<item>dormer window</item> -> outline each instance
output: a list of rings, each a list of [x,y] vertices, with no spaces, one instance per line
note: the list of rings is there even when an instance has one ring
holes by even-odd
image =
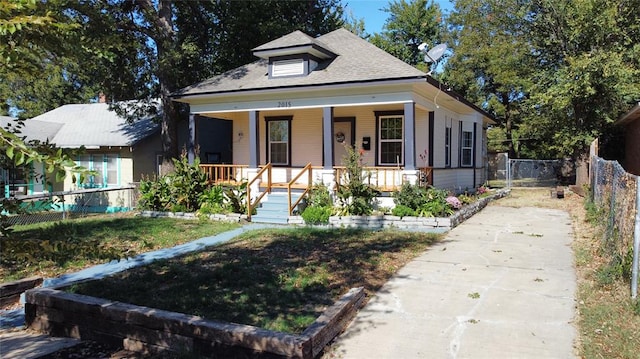
[[[300,76],[306,74],[305,67],[305,60],[301,58],[293,58],[295,59],[279,60],[273,61],[271,65],[271,72],[270,70],[271,77],[277,77]]]
[[[269,61],[269,78],[277,78],[303,76],[309,75],[318,65],[319,62],[330,60],[338,56],[333,52],[324,44],[299,31],[297,31],[288,35],[253,49],[254,55],[261,58]]]

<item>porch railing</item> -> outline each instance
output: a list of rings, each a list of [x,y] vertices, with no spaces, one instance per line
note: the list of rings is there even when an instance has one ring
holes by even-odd
[[[292,180],[288,182],[287,187],[288,195],[289,215],[292,215],[293,210],[309,192],[313,184],[312,167],[311,163],[308,163]],[[307,184],[301,196],[292,204],[292,195],[291,191],[292,187],[296,182],[305,172],[308,174]]]
[[[365,173],[365,183],[366,183],[383,192],[390,192],[399,189],[404,181],[402,170],[404,169],[397,167],[364,167],[363,170]],[[417,168],[419,169],[418,185],[425,186],[432,184],[432,167]],[[334,167],[336,172],[335,175],[337,185],[341,187],[346,171],[346,167]]]
[[[260,201],[266,194],[271,192],[272,188],[272,167],[271,163],[269,163],[261,168],[253,179],[248,182],[246,187],[247,193],[247,218],[250,222],[253,210],[260,202]],[[267,185],[265,189],[262,193],[258,195],[255,201],[251,201],[251,187],[254,183],[256,181],[262,178],[262,175],[267,171]]]
[[[207,178],[211,183],[220,184],[237,184],[248,178],[248,165],[215,164],[200,164],[200,169],[207,174]]]

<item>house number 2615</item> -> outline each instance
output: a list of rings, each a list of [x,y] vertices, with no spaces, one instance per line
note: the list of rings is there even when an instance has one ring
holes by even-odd
[[[292,105],[291,101],[278,101],[278,103],[277,107],[280,108],[288,108],[292,106]]]

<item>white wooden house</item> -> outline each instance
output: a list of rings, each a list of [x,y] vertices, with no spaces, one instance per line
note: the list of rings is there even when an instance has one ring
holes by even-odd
[[[492,117],[425,73],[409,65],[344,29],[340,29],[316,38],[297,31],[253,49],[253,53],[259,60],[175,92],[173,100],[190,104],[191,119],[198,115],[232,122],[232,165],[203,166],[214,180],[251,180],[262,170],[257,181],[251,183],[255,191],[269,191],[274,187],[307,187],[310,177],[313,182],[321,181],[329,185],[339,181],[345,144],[358,146],[364,162],[371,174],[371,183],[382,191],[393,191],[405,181],[415,182],[426,179],[433,186],[457,191],[472,190],[486,181],[486,127],[493,122]],[[196,135],[198,128],[192,125],[190,134],[200,142],[208,140]]]

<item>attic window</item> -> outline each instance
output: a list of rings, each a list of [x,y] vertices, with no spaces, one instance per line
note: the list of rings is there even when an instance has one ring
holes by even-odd
[[[296,59],[279,60],[273,61],[271,67],[271,77],[277,77],[298,76],[305,75],[305,67],[306,61],[302,58],[294,58]]]

